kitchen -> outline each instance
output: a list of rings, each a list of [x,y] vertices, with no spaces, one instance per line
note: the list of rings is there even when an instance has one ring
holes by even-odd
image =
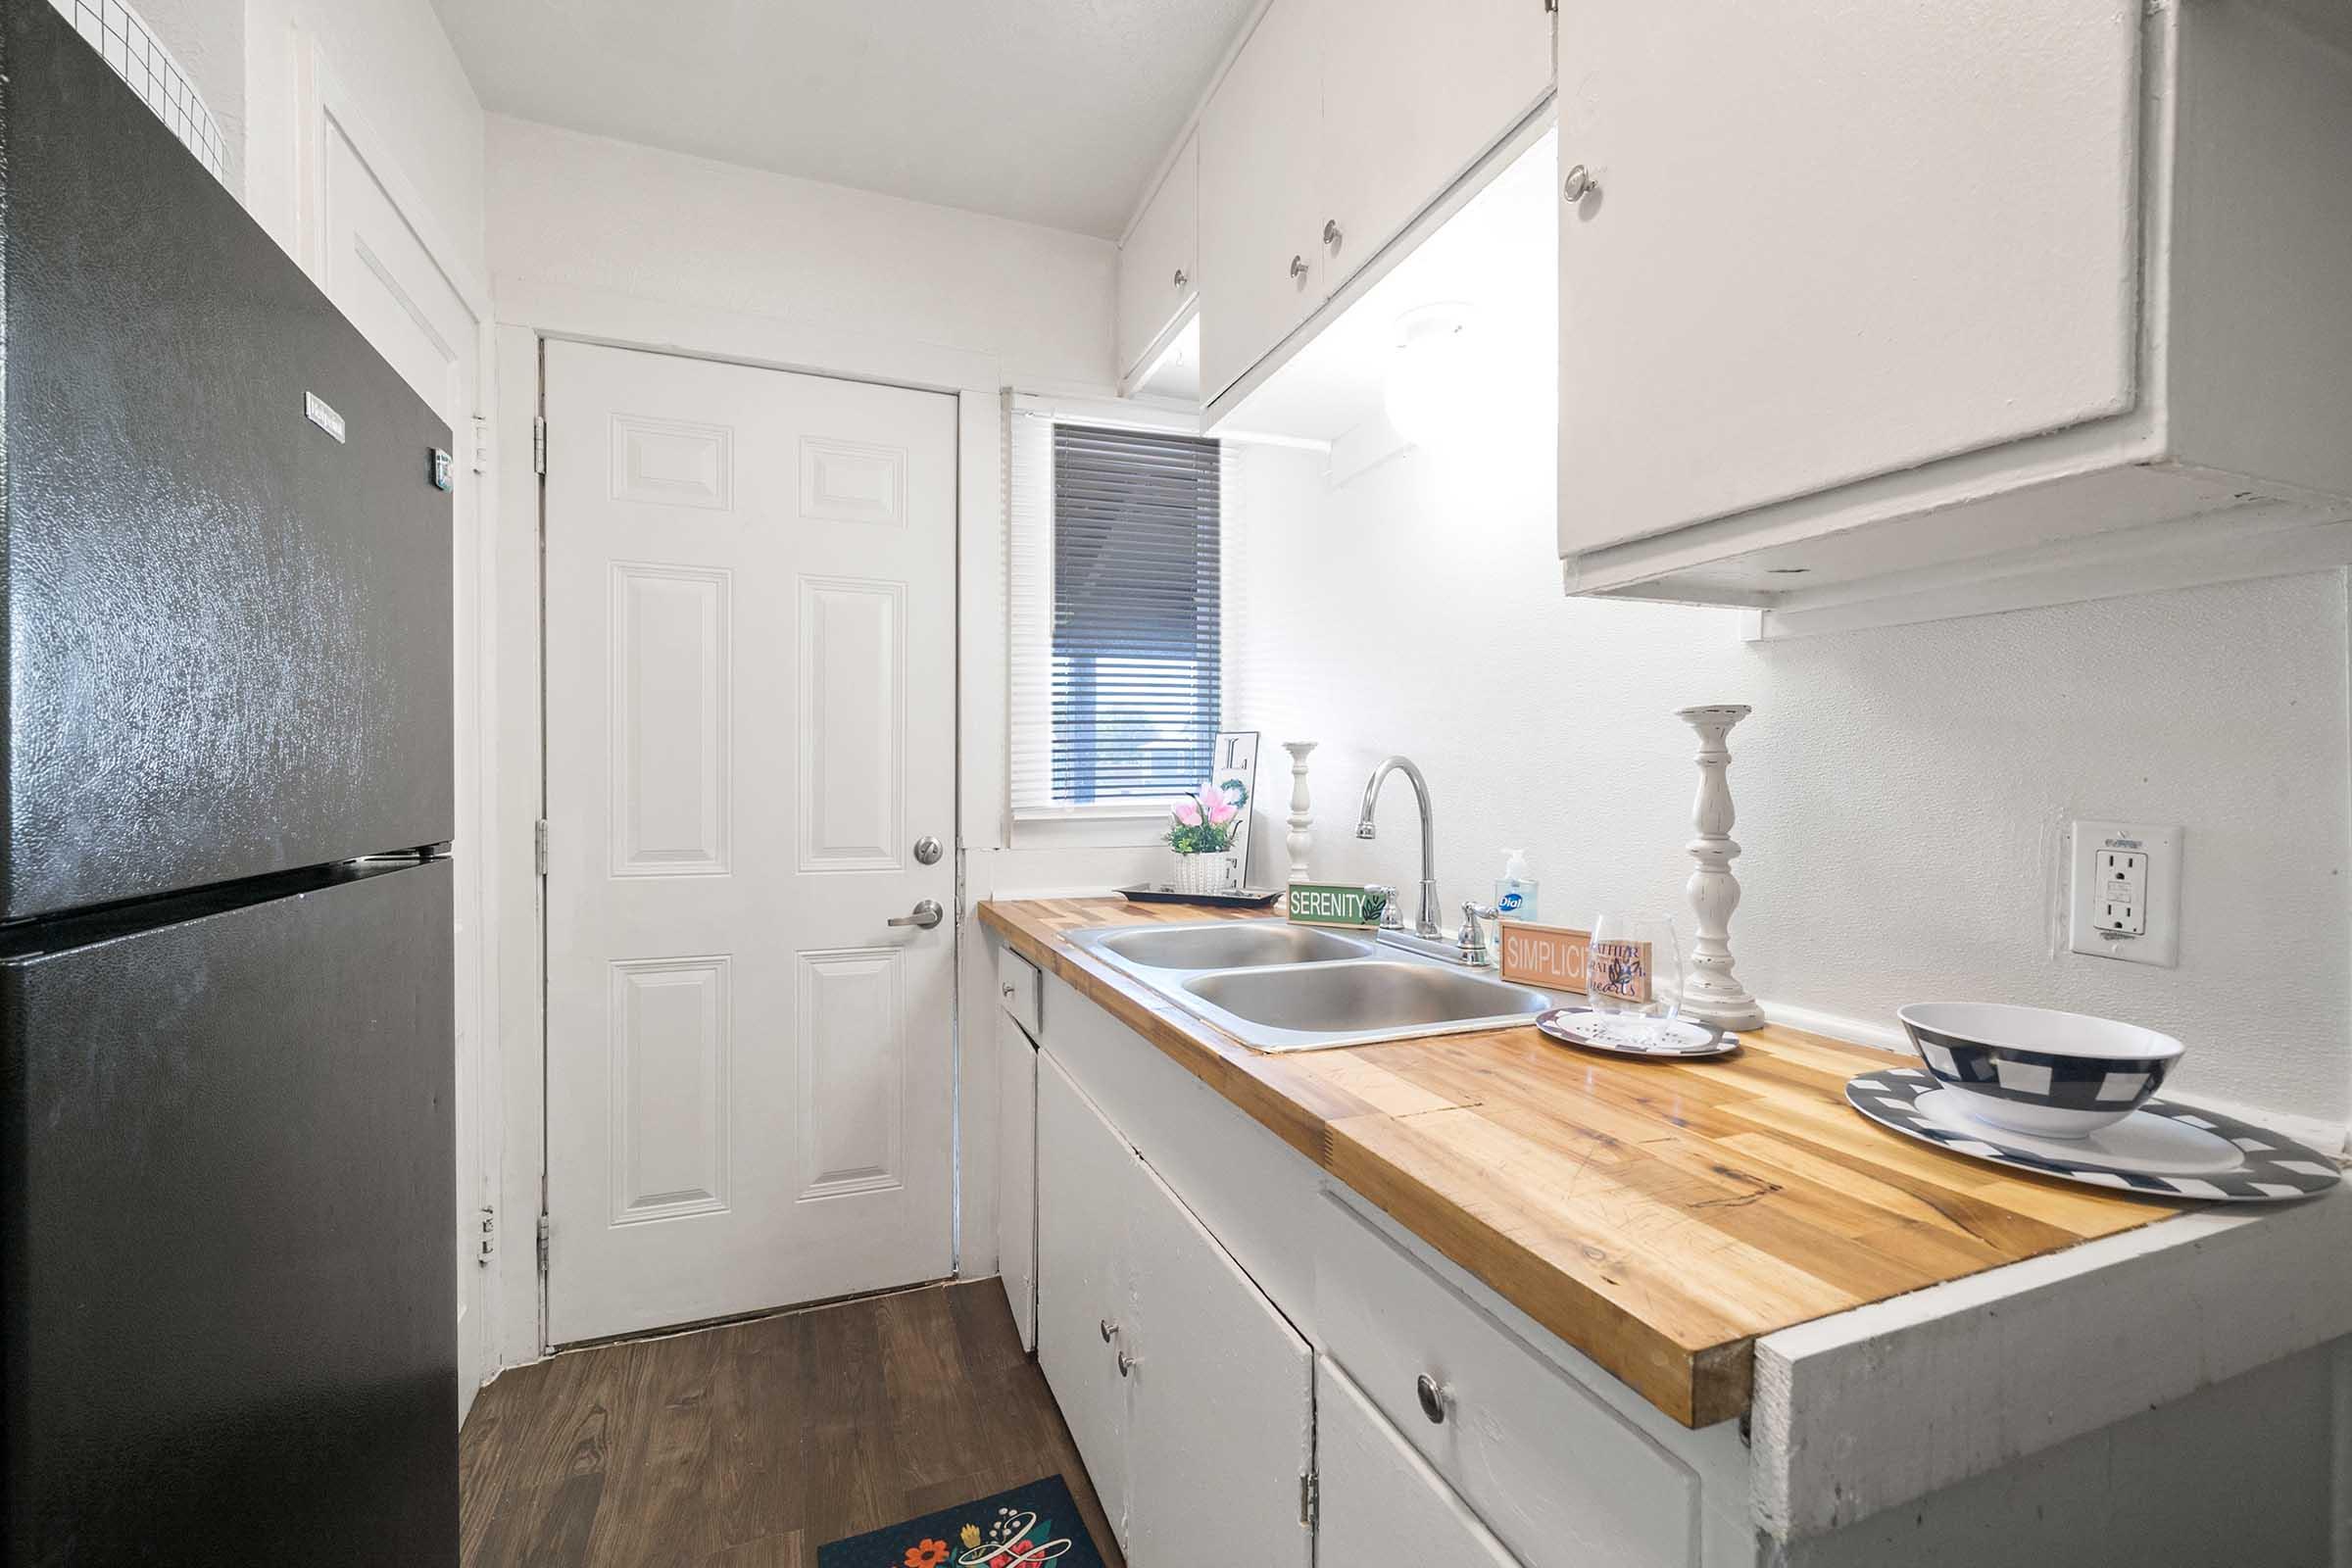
[[[12,95],[11,146],[50,146],[34,114],[141,115],[143,179],[208,179],[207,232],[265,235],[429,409],[449,466],[447,595],[444,747],[386,741],[449,786],[443,820],[349,852],[447,844],[450,1247],[413,1289],[451,1298],[443,1440],[386,1433],[376,1457],[436,1478],[390,1501],[310,1452],[307,1513],[271,1484],[319,1407],[251,1415],[260,1447],[218,1515],[155,1490],[92,1503],[86,1448],[42,1448],[43,1339],[10,1331],[11,1560],[121,1561],[172,1518],[188,1560],[864,1562],[882,1533],[990,1499],[910,1548],[979,1549],[1000,1495],[1058,1476],[1102,1561],[2352,1562],[2352,1294],[2341,1194],[2247,1204],[2126,1196],[1902,1135],[1841,1085],[1929,1065],[1898,1009],[2012,1002],[2125,1022],[2187,1046],[2157,1098],[2338,1159],[2352,1119],[2346,588],[2350,544],[2352,16],[2333,0],[1619,16],[1588,5],[1215,1],[891,18],[809,4],[720,14],[371,0],[222,0],[69,20],[48,0],[11,0],[11,71],[73,89]],[[1166,842],[1232,737],[1252,737],[1238,881],[1288,906],[1287,887],[1395,890],[1386,914],[1490,942],[1514,848],[1544,926],[1660,925],[1658,993],[1713,975],[1761,1004],[1731,1054],[1678,1063],[1616,1060],[1528,1022],[1268,1054],[1202,1008],[1195,968],[1113,962],[1098,927],[1210,925],[1235,911],[1118,897],[1202,870]],[[42,1302],[55,1258],[115,1270],[119,1342],[273,1341],[289,1377],[341,1332],[335,1296],[270,1287],[260,1319],[155,1331],[200,1298],[142,1282],[86,1200],[49,1208],[42,1138],[17,1136],[9,1285]],[[300,1284],[313,1254],[292,1221],[208,1229],[175,1258]],[[2131,943],[2099,936],[2071,876],[2097,838],[2151,856]],[[1320,933],[1417,974],[1505,980],[1393,941],[1373,922]],[[12,665],[37,660],[41,574],[11,572]],[[42,279],[41,211],[14,184],[10,276]],[[121,1420],[175,1434],[188,1414],[131,1389]],[[1694,706],[1742,707],[1707,768]],[[129,791],[112,827],[172,835]],[[1327,1017],[1370,1004],[1339,968]]]

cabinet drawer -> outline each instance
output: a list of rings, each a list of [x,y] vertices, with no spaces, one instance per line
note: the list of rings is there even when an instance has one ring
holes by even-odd
[[[1326,1349],[1404,1437],[1528,1568],[1566,1568],[1601,1562],[1616,1568],[1687,1568],[1698,1557],[1700,1484],[1697,1474],[1560,1368],[1445,1283],[1338,1199],[1327,1196],[1317,1249],[1317,1316]],[[1442,1420],[1431,1421],[1419,1391],[1424,1377],[1439,1391]]]
[[[1034,1037],[1042,1036],[1041,1011],[1041,976],[1036,966],[1007,946],[1000,946],[997,960],[997,978],[1000,1001],[1006,1011]]]

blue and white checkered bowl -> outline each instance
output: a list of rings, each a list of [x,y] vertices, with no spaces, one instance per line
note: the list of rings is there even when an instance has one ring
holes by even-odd
[[[2132,1024],[2057,1010],[2004,1004],[1935,1003],[1905,1005],[1897,1013],[1930,1073],[1962,1096],[1968,1113],[2000,1128],[2043,1137],[2081,1138],[2122,1119],[2152,1098],[2185,1049],[2177,1039]]]

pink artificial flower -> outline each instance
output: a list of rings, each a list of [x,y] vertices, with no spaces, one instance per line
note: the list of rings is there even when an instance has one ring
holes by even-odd
[[[1177,802],[1172,808],[1173,814],[1179,823],[1186,826],[1199,826],[1202,820],[1200,808],[1194,799],[1188,799]]]
[[[1235,809],[1215,784],[1212,780],[1203,784],[1198,793],[1197,800],[1200,814],[1212,824],[1221,825],[1231,820],[1236,814]]]

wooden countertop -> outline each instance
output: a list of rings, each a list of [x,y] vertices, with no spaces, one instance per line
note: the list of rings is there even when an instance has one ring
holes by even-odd
[[[1697,1428],[1745,1413],[1756,1336],[2163,1219],[2184,1207],[2005,1171],[1906,1139],[1861,1119],[1841,1098],[1851,1075],[1905,1060],[1890,1054],[1776,1026],[1746,1033],[1739,1055],[1700,1063],[1643,1062],[1575,1051],[1526,1027],[1278,1055],[1250,1050],[1060,938],[1066,932],[1107,924],[1195,921],[1219,911],[1091,899],[982,903],[978,916],[1014,948],[1105,1009],[1253,1118],[1677,1420]]]

